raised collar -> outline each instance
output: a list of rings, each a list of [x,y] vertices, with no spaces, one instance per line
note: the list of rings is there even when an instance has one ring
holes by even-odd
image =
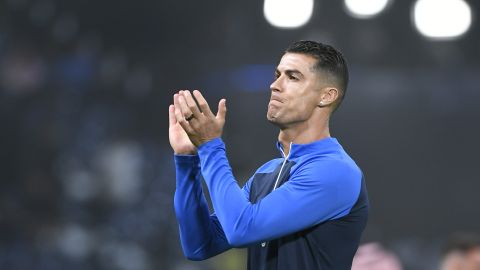
[[[290,150],[288,157],[290,159],[299,157],[308,154],[326,154],[334,152],[338,152],[342,148],[336,138],[331,137],[327,137],[320,140],[305,144],[299,144],[291,143]],[[285,158],[282,144],[277,140],[276,146],[283,158],[284,156]]]

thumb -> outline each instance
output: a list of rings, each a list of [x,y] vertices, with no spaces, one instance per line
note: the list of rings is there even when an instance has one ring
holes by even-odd
[[[217,113],[216,118],[220,120],[225,121],[226,113],[227,110],[226,105],[226,99],[221,99],[219,102],[218,106],[218,110]]]

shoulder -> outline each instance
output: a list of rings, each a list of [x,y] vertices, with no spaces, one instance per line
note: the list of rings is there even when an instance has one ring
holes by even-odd
[[[328,198],[330,202],[336,202],[342,205],[346,205],[348,209],[355,204],[361,191],[363,175],[358,166],[350,159],[336,158],[321,156],[322,157],[311,158],[307,161],[300,163],[291,176],[289,184],[297,190],[302,190],[308,193],[313,199],[324,198]]]
[[[299,160],[292,172],[293,176],[297,176],[310,181],[319,181],[323,184],[331,183],[336,185],[341,184],[352,184],[356,186],[360,184],[362,177],[362,173],[360,169],[357,165],[345,152],[332,155],[310,155]]]

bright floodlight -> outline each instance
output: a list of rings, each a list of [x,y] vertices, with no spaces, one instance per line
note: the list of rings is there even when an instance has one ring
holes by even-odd
[[[297,28],[302,26],[307,23],[310,19],[312,15],[313,11],[314,0],[265,0],[264,5],[264,14],[267,21],[272,25],[276,27],[283,28]]]
[[[463,35],[470,28],[472,21],[472,14],[470,6],[463,0],[418,0],[414,5],[412,15],[415,26],[420,33],[425,36],[432,39],[443,40],[455,39]]]
[[[389,4],[390,0],[344,0],[344,4],[348,13],[354,17],[363,19],[367,18],[371,18],[379,14],[384,11],[388,4]]]

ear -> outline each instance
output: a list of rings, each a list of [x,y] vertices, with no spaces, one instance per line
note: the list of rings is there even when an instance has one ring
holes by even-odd
[[[334,103],[338,99],[339,95],[339,91],[337,88],[333,87],[326,87],[322,89],[319,102],[317,105],[317,106],[321,107],[325,107],[330,105]]]

